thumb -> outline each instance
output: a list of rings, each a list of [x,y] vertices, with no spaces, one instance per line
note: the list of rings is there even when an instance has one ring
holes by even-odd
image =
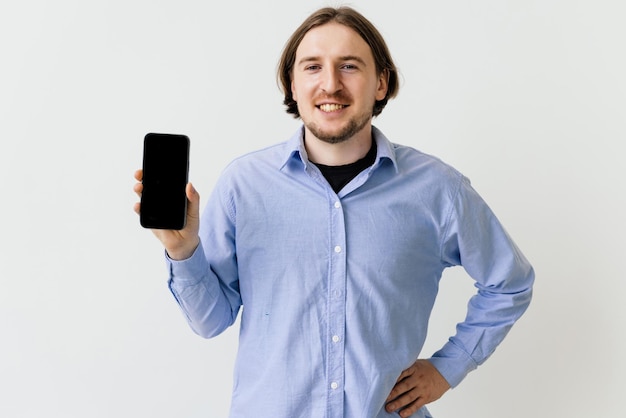
[[[191,201],[199,201],[199,194],[191,182],[189,182],[186,187],[186,192],[187,198]]]
[[[188,214],[195,217],[199,217],[199,208],[200,196],[195,188],[192,183],[188,183],[186,187],[186,195],[189,202],[188,210]]]

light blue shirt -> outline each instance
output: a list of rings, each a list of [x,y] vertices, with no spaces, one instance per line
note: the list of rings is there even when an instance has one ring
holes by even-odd
[[[231,418],[366,418],[399,416],[385,412],[385,401],[401,372],[417,360],[426,337],[428,321],[444,268],[461,264],[476,283],[477,291],[469,303],[467,317],[456,332],[430,360],[453,387],[490,355],[529,305],[534,274],[532,268],[487,205],[459,172],[433,157],[406,146],[392,144],[378,129],[372,128],[378,151],[374,165],[360,173],[336,195],[315,165],[308,161],[301,129],[288,141],[238,158],[224,170],[201,217],[200,245],[192,257],[183,261],[169,261],[170,288],[193,330],[203,337],[213,337],[232,325],[241,309],[240,335],[231,406]],[[430,417],[425,407],[413,417]]]

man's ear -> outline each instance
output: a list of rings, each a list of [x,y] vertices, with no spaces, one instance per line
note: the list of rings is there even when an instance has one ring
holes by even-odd
[[[297,96],[295,86],[295,82],[294,84],[293,77],[290,84],[291,86],[291,93],[293,100],[297,102]]]
[[[375,96],[377,101],[383,100],[386,96],[388,89],[389,72],[385,68],[379,75],[378,80],[378,84],[376,92],[376,96]]]

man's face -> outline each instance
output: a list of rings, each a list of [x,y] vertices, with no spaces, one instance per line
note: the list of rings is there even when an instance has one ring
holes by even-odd
[[[291,84],[292,94],[308,133],[325,142],[336,143],[345,141],[359,134],[370,135],[370,127],[374,102],[384,98],[387,90],[387,81],[384,74],[377,74],[375,63],[370,47],[356,32],[347,26],[335,23],[330,23],[312,29],[305,35],[297,49]]]

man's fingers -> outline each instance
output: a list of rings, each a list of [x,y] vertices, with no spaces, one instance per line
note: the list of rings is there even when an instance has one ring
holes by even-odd
[[[413,365],[402,372],[397,382],[393,387],[387,400],[386,410],[389,412],[398,411],[401,417],[407,417],[411,415],[420,408],[429,403],[440,398],[449,388],[449,385],[434,366],[428,360],[417,360]]]
[[[401,382],[403,380],[414,373],[414,366],[412,366],[402,371],[396,382],[397,383]]]
[[[140,169],[135,171],[134,176],[135,180],[139,183],[137,183],[133,186],[133,190],[137,195],[140,199],[142,194],[143,188],[143,184],[141,183],[143,176],[143,170]],[[140,202],[136,202],[133,207],[134,212],[138,214],[140,214]]]
[[[140,198],[143,190],[143,184],[139,183],[136,183],[133,187],[134,192],[135,192]]]
[[[399,409],[405,407],[414,401],[419,397],[419,392],[417,387],[406,380],[403,380],[395,385],[387,399],[388,404],[386,409],[389,411],[394,411]]]
[[[412,388],[411,383],[407,381],[407,377],[408,378],[413,375],[416,367],[412,366],[402,371],[387,399],[387,403],[388,402],[396,398],[405,392],[406,392]]]
[[[411,385],[410,385],[405,381],[400,381],[394,386],[387,399],[387,403],[399,397],[403,394],[411,389]]]
[[[399,415],[404,418],[410,417],[412,415],[418,410],[422,407],[426,405],[426,402],[421,397],[416,400],[410,404],[408,405],[400,411],[399,410]]]
[[[387,411],[390,412],[400,410],[399,413],[401,417],[407,417],[411,415],[420,408],[426,404],[424,396],[420,396],[420,392],[417,388],[413,388],[405,392],[400,395],[387,404]]]

